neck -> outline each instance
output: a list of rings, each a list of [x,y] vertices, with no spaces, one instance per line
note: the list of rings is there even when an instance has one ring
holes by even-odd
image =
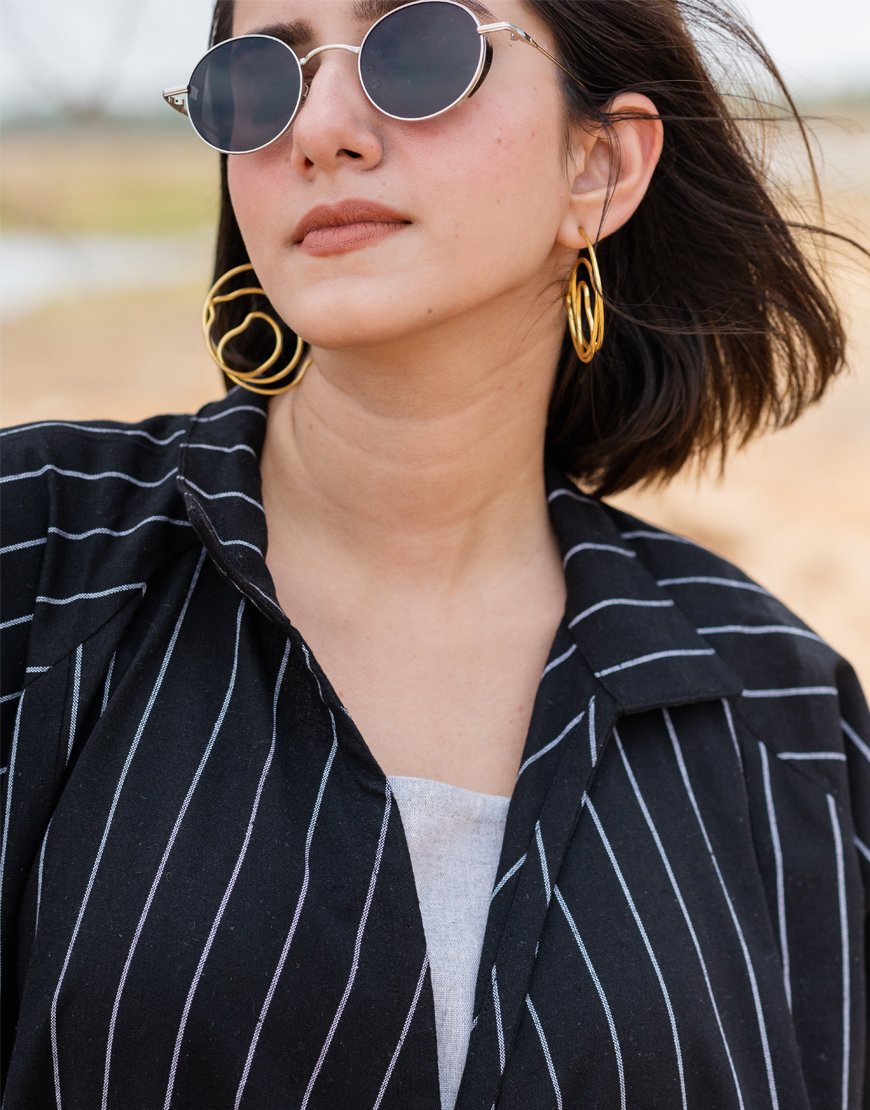
[[[498,597],[500,583],[509,591],[525,573],[530,583],[546,569],[551,590],[554,570],[561,574],[558,546],[550,524],[544,488],[543,451],[546,416],[561,336],[551,314],[524,333],[522,351],[511,355],[509,339],[486,336],[476,343],[416,344],[347,351],[312,348],[313,363],[299,387],[271,399],[261,465],[271,560],[290,560],[301,574],[307,566],[358,589],[388,589],[437,599],[457,596],[483,588]]]

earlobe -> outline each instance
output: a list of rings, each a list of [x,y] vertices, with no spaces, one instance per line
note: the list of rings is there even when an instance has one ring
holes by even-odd
[[[570,187],[565,213],[556,239],[560,244],[578,251],[585,245],[579,227],[583,226],[591,238],[600,240],[620,228],[636,210],[645,194],[660,156],[663,144],[663,126],[653,102],[643,94],[627,93],[616,96],[609,106],[608,114],[619,116],[616,120],[593,133],[578,129],[575,165],[582,167],[568,183]],[[599,227],[608,193],[609,201],[603,224]]]

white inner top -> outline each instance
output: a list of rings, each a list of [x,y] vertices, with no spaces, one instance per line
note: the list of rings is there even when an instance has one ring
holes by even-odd
[[[473,1011],[474,992],[492,891],[495,882],[510,797],[481,793],[427,778],[387,775],[400,813],[409,848],[427,944],[434,998],[442,1110],[453,1110],[467,1054]]]

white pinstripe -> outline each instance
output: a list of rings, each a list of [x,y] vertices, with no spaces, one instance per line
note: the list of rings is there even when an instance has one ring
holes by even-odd
[[[253,498],[241,491],[236,490],[213,493],[209,493],[181,474],[178,481],[208,500],[239,499],[251,505],[264,513],[263,505]]]
[[[591,798],[587,798],[587,805],[617,878],[640,933],[660,986],[668,1014],[673,1039],[681,1093],[681,1103],[683,1110],[687,1109],[687,1099],[680,1041],[669,993],[649,938],[609,841]]]
[[[63,598],[54,598],[41,595],[36,597],[35,601],[39,603],[62,606],[82,600],[90,600],[112,595],[121,592],[132,590],[141,590],[144,594],[148,583],[142,582],[119,585],[99,591],[84,592]]]
[[[0,623],[0,630],[15,626],[20,624],[29,622],[33,620],[35,614],[31,613],[31,614],[8,620]]]
[[[426,970],[429,966],[428,952],[426,951],[410,1008],[405,1020],[398,1042],[392,1056],[372,1110],[378,1110],[382,1101],[390,1079],[407,1035],[413,1017],[415,1013],[419,998],[425,979]]]
[[[790,979],[790,958],[787,931],[784,884],[784,870],[782,853],[771,783],[768,752],[764,743],[758,742],[766,807],[775,864],[778,927],[784,986],[788,1007],[792,1012],[792,993]]]
[[[155,682],[121,772],[95,859],[53,996],[50,1013],[50,1030],[54,1084],[57,1110],[61,1110],[60,1070],[57,1031],[57,1006],[62,985],[94,883],[115,813],[129,768],[162,685],[185,616],[202,568],[204,557],[204,552],[198,561]]]
[[[96,527],[83,532],[76,533],[66,531],[54,526],[49,526],[47,532],[72,541],[80,541],[96,535],[103,535],[113,537],[125,537],[137,531],[148,523],[158,522],[188,528],[192,528],[190,521],[186,519],[178,519],[159,514],[155,514],[145,518],[128,528],[121,530],[116,530],[103,527]]]
[[[261,772],[242,844],[231,875],[227,883],[188,991],[175,1042],[164,1102],[164,1110],[169,1110],[171,1102],[183,1038],[193,1000],[218,929],[246,855],[253,831],[266,778],[270,769],[275,749],[277,732],[277,707],[291,646],[289,639],[285,645],[275,684],[273,695],[271,743]]]
[[[706,847],[728,907],[741,947],[751,987],[768,1081],[768,1089],[773,1110],[778,1110],[779,1105],[767,1034],[758,987],[753,965],[744,934],[722,875],[690,782],[677,736],[668,709],[662,710],[682,779],[704,839]]]
[[[18,542],[0,547],[0,556],[22,550],[47,544],[47,536],[41,538]]]
[[[850,1060],[850,956],[846,891],[842,837],[834,799],[830,793],[826,793],[829,814],[833,835],[835,855],[840,935],[840,957],[842,976],[842,1065],[841,1088],[841,1110],[848,1110],[848,1095]]]
[[[804,687],[760,689],[743,689],[741,696],[749,698],[776,697],[820,695],[829,695],[838,696],[839,692],[836,687],[828,686],[808,686]]]
[[[551,503],[560,497],[564,496],[576,501],[584,503],[599,504],[595,499],[583,494],[576,490],[569,490],[564,488],[560,488],[551,492],[547,497],[548,503]]]
[[[180,446],[188,450],[204,450],[227,454],[239,452],[245,452],[257,459],[257,453],[248,444],[239,444],[231,446],[220,446],[208,444],[186,442]]]
[[[598,756],[597,749],[597,739],[595,731],[595,695],[593,695],[590,700],[588,708],[589,710],[588,731],[590,755],[590,764],[593,768],[597,761]]]
[[[600,999],[606,1018],[612,1041],[620,1088],[620,1110],[626,1110],[626,1092],[623,1060],[620,1043],[611,1009],[599,977],[560,889],[557,884],[553,890],[561,908]]]
[[[546,1061],[547,1067],[553,1086],[556,1099],[557,1110],[562,1110],[563,1106],[561,1092],[548,1044],[543,1028],[530,996],[526,994],[526,1005],[532,1017]]]
[[[234,539],[224,540],[212,529],[215,537],[222,546],[239,546],[247,548],[253,551],[262,557],[263,553],[259,547],[247,541],[240,539]]]
[[[657,586],[692,584],[703,584],[718,585],[729,588],[744,589],[772,597],[768,590],[755,583],[739,580],[716,576],[702,576],[694,575],[688,576],[670,577],[656,580]]]
[[[116,1022],[122,996],[133,959],[152,904],[183,820],[224,721],[235,687],[237,673],[241,623],[246,601],[242,598],[237,611],[232,665],[227,690],[207,744],[185,796],[170,834],[140,915],[117,987],[108,1029],[106,1047],[102,1096],[102,1110],[107,1110],[111,1060]]]
[[[870,861],[870,848],[861,838],[854,834],[853,838],[853,842],[860,852],[869,863]]]
[[[107,471],[90,473],[61,468],[53,464],[46,464],[37,470],[22,472],[16,474],[0,477],[0,484],[4,484],[41,476],[49,471],[65,477],[72,477],[89,481],[96,481],[111,478],[122,480],[141,488],[155,488],[163,484],[177,473],[178,468],[174,467],[159,479],[152,481],[146,481],[120,471]]]
[[[543,844],[540,824],[540,820],[536,820],[534,834],[539,856],[540,863],[546,898],[546,904],[549,908],[552,894],[545,849]]]
[[[37,935],[38,928],[42,889],[44,861],[45,851],[50,828],[53,818],[53,814],[47,825],[42,840],[39,857],[37,880],[37,899],[34,928],[34,943]]]
[[[117,435],[137,436],[157,445],[165,446],[186,433],[186,429],[182,428],[162,439],[154,436],[142,429],[131,429],[119,427],[103,427],[67,421],[43,421],[27,424],[0,431],[0,437],[5,437],[33,430],[49,427],[63,427],[78,431]]]
[[[280,615],[282,619],[286,616],[281,607],[274,599],[267,594],[259,587],[255,583],[251,582],[250,584],[256,591],[269,605],[276,613]]]
[[[675,603],[672,599],[656,600],[625,598],[611,598],[597,602],[573,617],[567,626],[571,628],[594,613],[607,607],[624,605],[631,606],[657,608],[674,607]]]
[[[0,697],[0,704],[5,704],[5,703],[16,699],[21,697],[25,690],[20,690],[1,696]]]
[[[103,696],[100,714],[101,716],[105,711],[108,703],[111,683],[116,656],[116,651],[111,658],[105,681]]]
[[[499,1053],[499,1075],[503,1074],[506,1060],[504,1034],[501,1011],[500,998],[497,981],[497,973],[495,963],[491,969],[491,990],[493,1002],[493,1009],[496,1027],[498,1049]]]
[[[870,747],[848,723],[844,718],[840,718],[840,725],[845,735],[851,740],[868,762],[870,762]]]
[[[582,721],[586,711],[585,709],[569,722],[558,736],[553,740],[544,745],[544,747],[531,755],[526,759],[520,768],[517,775],[517,781],[526,769],[531,764],[558,745],[573,728]]]
[[[755,635],[780,633],[802,637],[814,640],[820,643],[825,643],[820,637],[811,631],[786,625],[723,625],[719,626],[698,627],[695,631],[700,635],[729,634],[746,634]]]
[[[502,888],[517,871],[522,867],[526,860],[528,854],[524,853],[509,869],[497,883],[494,887],[490,901],[492,901]]]
[[[75,657],[73,690],[70,717],[70,725],[66,756],[66,763],[68,763],[73,746],[77,722],[81,679],[83,644],[79,644],[76,650]]]
[[[600,678],[607,675],[663,658],[674,657],[681,657],[716,654],[713,648],[707,649],[675,649],[653,652],[611,666],[595,672],[595,676]]]
[[[266,418],[266,410],[250,404],[241,404],[236,406],[228,408],[216,414],[205,416],[194,414],[192,418],[192,424],[216,422],[223,419],[233,414],[241,412],[249,412],[254,413],[264,419]],[[242,393],[242,387],[235,386],[228,391],[228,395],[237,392],[241,397]]]
[[[720,702],[723,708],[727,723],[729,732],[741,772],[745,777],[745,770],[742,752],[736,735],[731,708],[727,698],[721,698]]]
[[[577,644],[572,644],[566,651],[546,665],[541,675],[541,680],[549,672],[553,670],[570,657],[577,649]]]
[[[373,897],[385,843],[392,801],[392,793],[388,780],[386,784],[386,803],[376,856],[371,874],[365,903],[356,935],[351,969],[345,989],[333,1019],[319,1057],[308,1083],[301,1105],[299,1110],[306,1110],[312,1090],[323,1064],[353,985],[358,967],[363,935]]]
[[[795,760],[834,760],[846,762],[847,760],[845,753],[829,751],[817,751],[815,752],[781,752],[777,753],[777,758],[784,761]]]
[[[303,882],[298,895],[290,927],[287,934],[274,972],[259,1014],[255,1029],[250,1043],[241,1077],[235,1098],[234,1107],[238,1110],[248,1078],[256,1047],[290,948],[306,898],[310,875],[310,849],[325,790],[338,747],[338,740],[334,717],[330,710],[333,738],[333,742],[326,761],[307,831],[303,861]]]
[[[625,749],[618,731],[614,728],[613,733],[629,782],[667,874],[694,946],[730,1069],[736,1092],[739,1107],[743,1110],[745,1104],[728,1039],[723,1025],[706,964],[697,934],[665,848],[631,767]]]
[[[574,555],[581,552],[593,550],[598,551],[606,551],[612,553],[621,555],[628,558],[637,558],[636,552],[615,545],[593,542],[583,542],[570,548],[563,558],[563,568],[567,564]]]

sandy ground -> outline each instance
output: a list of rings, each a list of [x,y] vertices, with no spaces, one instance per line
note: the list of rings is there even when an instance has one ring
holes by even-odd
[[[649,521],[693,538],[731,559],[778,596],[853,663],[870,696],[870,306],[870,265],[854,256],[836,270],[837,287],[849,324],[851,370],[835,382],[821,403],[808,410],[796,425],[759,441],[732,458],[723,481],[686,475],[662,489],[625,493],[612,501]],[[2,385],[0,419],[4,425],[51,417],[136,419],[161,411],[188,411],[221,392],[221,385],[203,349],[199,326],[201,296],[209,271],[208,250],[203,248],[202,281],[159,290],[67,299],[5,323],[0,330]],[[819,131],[826,158],[825,187],[831,225],[856,234],[870,247],[870,125],[866,119],[858,126]],[[16,198],[16,182],[33,174],[34,155],[21,140],[5,154],[5,196]],[[194,172],[187,161],[179,170],[188,204],[198,188],[208,210],[213,166],[196,150]],[[173,166],[164,164],[163,175],[171,180]],[[137,156],[127,150],[124,165]]]

